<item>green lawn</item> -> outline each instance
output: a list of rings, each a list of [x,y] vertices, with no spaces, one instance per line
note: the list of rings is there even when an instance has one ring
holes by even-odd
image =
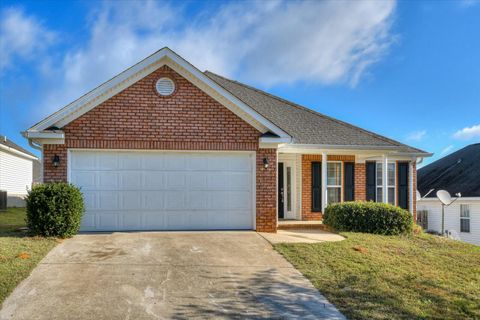
[[[0,304],[19,283],[30,274],[31,271],[37,264],[56,244],[56,240],[37,237],[30,237],[24,232],[15,230],[25,226],[25,208],[9,208],[6,212],[0,211]]]
[[[314,244],[277,244],[274,248],[282,254],[299,270],[341,311],[350,319],[480,319],[480,247],[460,242],[425,234],[408,237],[393,237],[354,233],[341,233],[347,238],[345,241]]]

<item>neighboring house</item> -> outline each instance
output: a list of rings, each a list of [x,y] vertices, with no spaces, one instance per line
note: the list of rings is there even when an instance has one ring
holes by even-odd
[[[5,136],[0,135],[0,191],[7,191],[7,207],[21,207],[26,205],[24,199],[32,185],[33,179],[33,168],[34,162],[38,162],[38,159],[35,155],[14,143]]]
[[[82,230],[174,230],[197,229],[253,229],[259,231],[276,232],[278,219],[319,220],[327,204],[340,201],[370,200],[394,203],[415,213],[416,161],[431,154],[324,115],[267,93],[209,72],[202,72],[169,49],[165,47],[28,129],[23,135],[43,149],[43,181],[68,181],[82,187],[86,204],[86,213],[82,222]]]
[[[468,146],[434,162],[418,170],[418,189],[421,195],[425,196],[429,191],[433,189],[425,198],[419,199],[417,203],[418,217],[422,222],[424,229],[441,232],[441,204],[436,195],[436,191],[441,190],[447,190],[455,199],[455,194],[461,193],[461,197],[451,205],[445,208],[444,221],[445,230],[448,230],[453,237],[475,244],[480,245],[480,143],[476,143]]]

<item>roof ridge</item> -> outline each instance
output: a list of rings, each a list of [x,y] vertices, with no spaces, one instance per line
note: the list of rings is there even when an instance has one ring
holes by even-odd
[[[227,78],[210,71],[206,70],[204,73],[208,74],[209,73],[228,81],[232,82],[257,92],[268,96],[277,100],[288,104],[292,106],[302,110],[307,111],[315,115],[324,117],[337,123],[351,127],[360,130],[369,135],[384,141],[395,145],[396,146],[404,146],[412,148],[422,152],[426,152],[417,148],[411,147],[398,141],[392,139],[375,133],[357,126],[329,116],[319,112],[298,104],[283,98],[279,97],[267,92],[249,85],[242,83],[238,81]]]

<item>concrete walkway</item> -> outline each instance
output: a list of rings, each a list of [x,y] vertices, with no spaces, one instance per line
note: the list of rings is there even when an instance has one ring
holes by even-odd
[[[25,281],[21,283],[4,303],[0,315],[0,319],[165,319],[230,318],[281,319],[290,318],[315,319],[345,319],[308,281],[281,256],[256,232],[145,232],[139,233],[86,234],[76,236],[55,247]]]
[[[287,230],[278,230],[277,233],[260,233],[266,240],[273,244],[282,243],[314,243],[336,241],[341,241],[345,239],[344,237],[338,234],[322,230],[316,229],[289,229]]]

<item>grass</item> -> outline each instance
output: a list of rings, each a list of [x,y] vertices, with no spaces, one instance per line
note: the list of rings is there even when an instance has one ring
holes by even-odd
[[[277,244],[274,248],[282,254],[300,271],[342,312],[350,319],[480,319],[480,247],[431,235],[423,234],[408,237],[396,236],[384,236],[356,233],[341,233],[347,238],[345,241],[313,244]]]
[[[18,284],[29,275],[31,271],[38,263],[56,244],[56,240],[38,237],[30,237],[23,231],[16,231],[21,227],[25,227],[25,208],[10,208],[5,212],[0,212],[0,305],[5,299]]]

